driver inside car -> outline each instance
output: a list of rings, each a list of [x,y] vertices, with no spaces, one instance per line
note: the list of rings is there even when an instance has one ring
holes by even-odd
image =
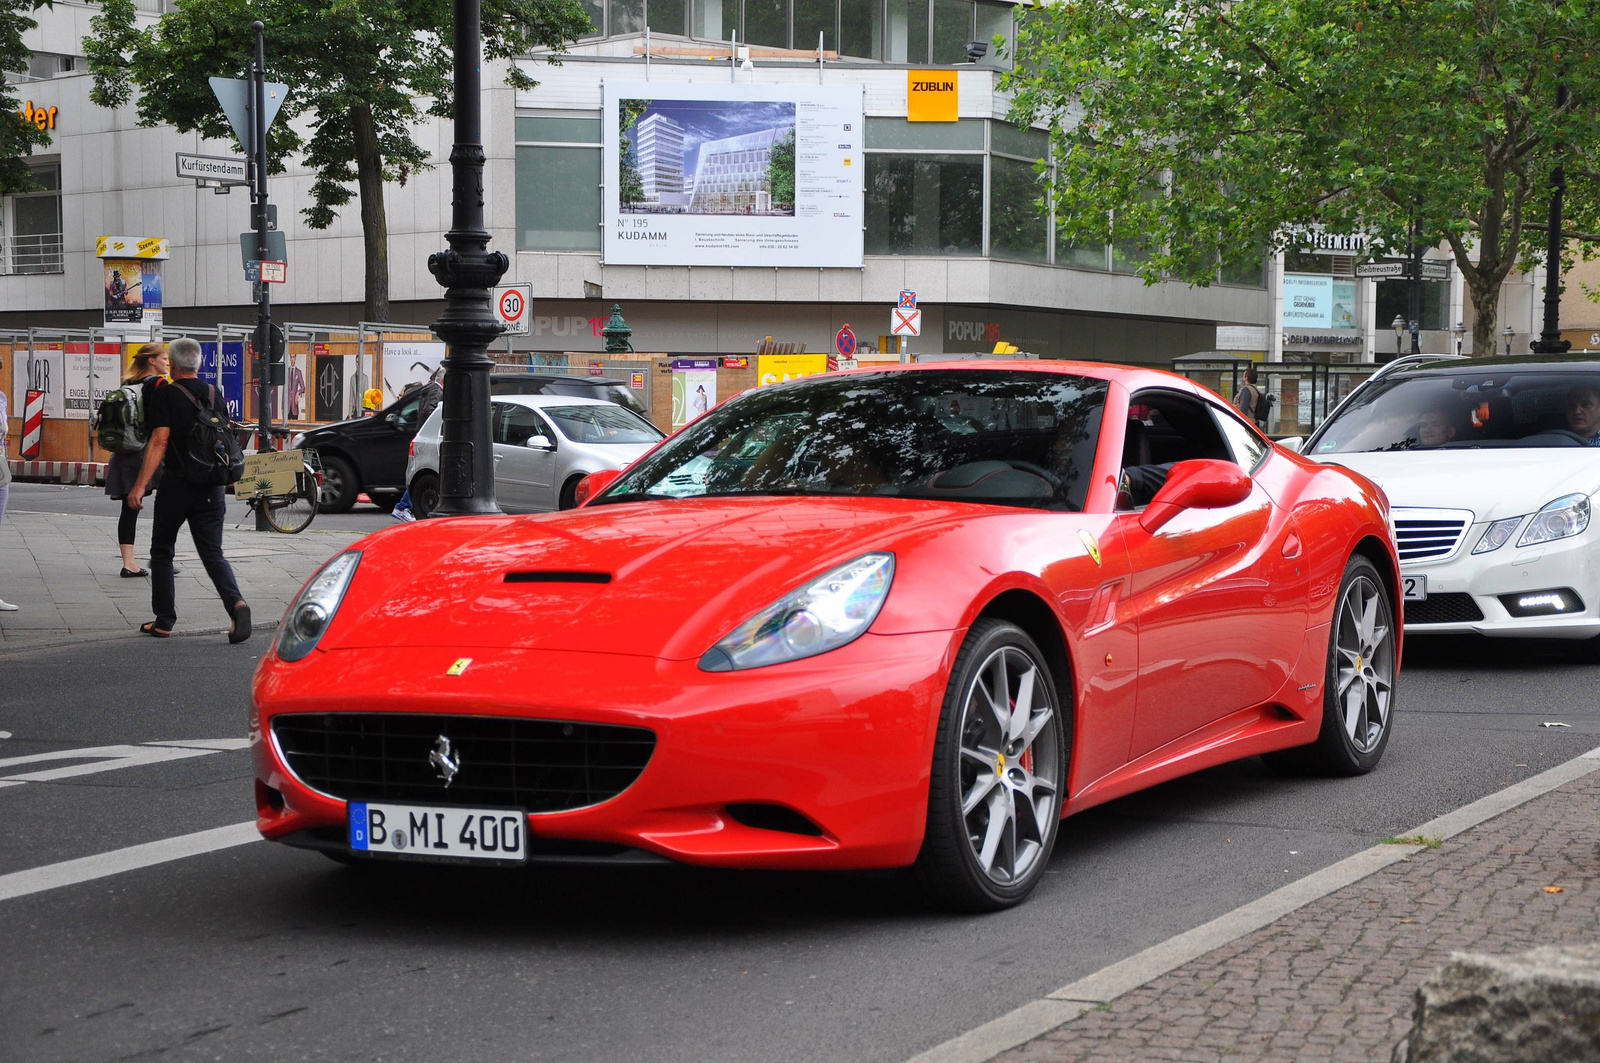
[[[1583,445],[1592,447],[1600,445],[1600,388],[1593,383],[1579,383],[1570,388],[1566,397],[1565,409],[1569,429],[1582,439]]]
[[[1441,409],[1430,409],[1423,414],[1418,427],[1418,442],[1420,447],[1429,449],[1442,446],[1455,438],[1457,430],[1448,412]]]

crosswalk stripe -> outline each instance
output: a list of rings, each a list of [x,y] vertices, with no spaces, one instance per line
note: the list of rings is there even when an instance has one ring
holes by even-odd
[[[0,902],[56,888],[78,884],[120,873],[258,841],[260,837],[254,821],[235,824],[128,847],[101,854],[66,861],[0,876]]]

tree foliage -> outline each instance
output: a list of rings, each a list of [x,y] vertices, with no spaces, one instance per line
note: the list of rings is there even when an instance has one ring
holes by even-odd
[[[642,174],[638,166],[638,155],[635,142],[637,137],[637,123],[648,108],[649,101],[636,99],[622,99],[619,108],[619,205],[625,209],[640,203],[645,199]]]
[[[1371,235],[1379,252],[1403,253],[1413,220],[1425,246],[1448,241],[1477,311],[1474,350],[1492,351],[1500,286],[1521,253],[1539,252],[1553,166],[1566,159],[1568,231],[1594,233],[1600,226],[1600,0],[1068,0],[1034,7],[1022,20],[1016,47],[1021,61],[1009,79],[1016,121],[1049,123],[1057,178],[1051,190],[1064,238],[1081,242],[1134,241],[1148,256],[1140,269],[1148,283],[1169,275],[1201,285],[1216,279],[1219,262],[1294,243],[1310,226]],[[1570,89],[1566,106],[1556,107],[1558,82]]]
[[[301,209],[308,226],[329,228],[340,209],[359,194],[367,253],[366,315],[373,320],[388,319],[387,225],[382,186],[387,180],[402,183],[429,164],[429,152],[412,138],[413,128],[424,116],[453,116],[453,30],[451,0],[185,0],[148,30],[136,28],[132,0],[102,0],[102,13],[92,21],[94,35],[85,46],[95,85],[91,99],[103,106],[120,106],[138,89],[141,125],[167,124],[210,137],[232,137],[232,131],[208,84],[208,76],[246,78],[254,49],[252,22],[265,22],[267,78],[288,84],[290,94],[268,136],[272,170],[282,172],[284,158],[301,152],[315,174],[311,204]],[[591,28],[579,0],[483,0],[482,47],[487,60],[513,58],[539,47],[556,61],[568,42]],[[513,66],[505,80],[515,88],[531,88],[535,83]]]
[[[796,135],[792,127],[782,139],[773,144],[769,157],[768,176],[771,204],[774,209],[789,210],[794,209],[795,199]]]
[[[49,0],[0,0],[0,194],[31,190],[36,187],[26,161],[34,148],[47,146],[52,142],[47,130],[24,118],[22,97],[17,88],[3,80],[4,71],[26,71],[30,51],[23,43],[22,34],[38,24],[26,14],[49,4]]]

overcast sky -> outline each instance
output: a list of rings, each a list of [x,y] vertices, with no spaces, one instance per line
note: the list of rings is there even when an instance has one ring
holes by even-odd
[[[709,101],[653,100],[641,118],[651,114],[659,114],[676,122],[684,129],[685,173],[696,173],[700,145],[704,142],[775,128],[795,126],[795,106],[792,102],[764,101]]]

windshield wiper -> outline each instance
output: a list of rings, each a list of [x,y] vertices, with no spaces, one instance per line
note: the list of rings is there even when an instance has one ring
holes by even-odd
[[[658,494],[646,491],[636,491],[617,494],[608,494],[594,500],[591,505],[627,502],[646,500],[665,499],[675,497],[670,495]]]

